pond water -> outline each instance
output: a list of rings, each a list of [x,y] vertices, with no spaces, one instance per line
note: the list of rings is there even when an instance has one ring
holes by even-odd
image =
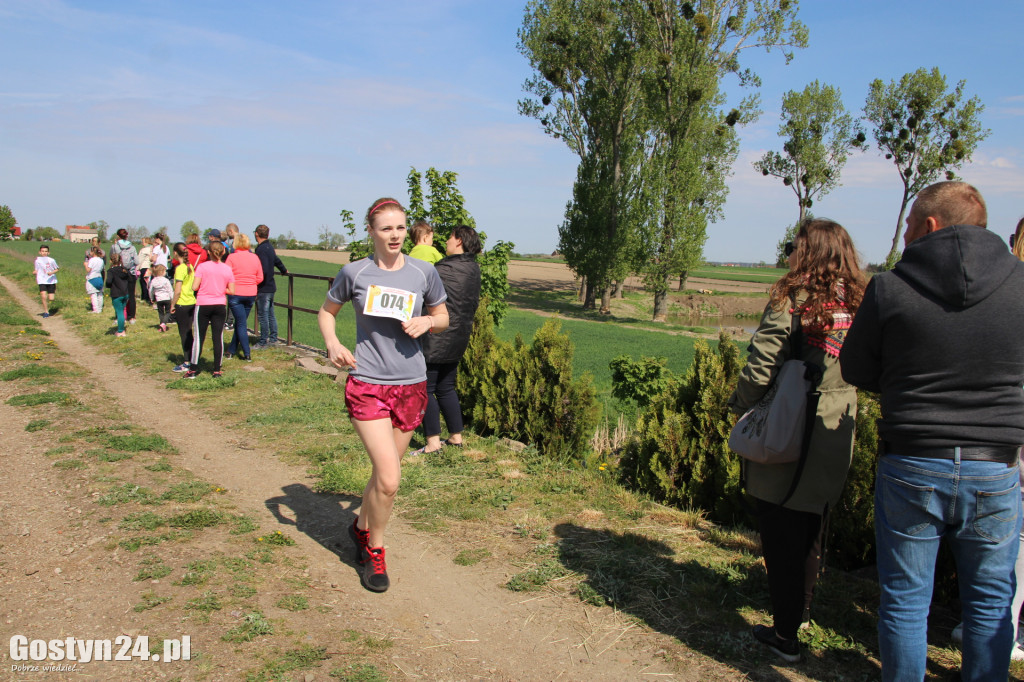
[[[752,334],[757,328],[759,321],[759,317],[715,316],[669,315],[667,321],[673,324],[692,326],[699,326],[717,329],[721,327],[732,328],[740,327],[748,334]]]

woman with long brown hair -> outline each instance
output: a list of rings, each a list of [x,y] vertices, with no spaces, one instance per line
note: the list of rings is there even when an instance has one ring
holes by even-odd
[[[797,634],[801,622],[808,621],[810,604],[820,565],[822,543],[828,516],[840,497],[851,462],[857,404],[855,388],[843,381],[838,358],[847,330],[862,299],[865,285],[852,240],[842,226],[828,219],[805,220],[788,249],[790,271],[771,287],[770,300],[750,344],[748,358],[730,402],[730,410],[740,415],[755,404],[769,389],[784,361],[799,358],[821,369],[821,377],[815,386],[821,393],[802,471],[798,464],[761,464],[744,461],[747,492],[756,499],[762,547],[768,579],[774,626],[755,625],[752,635],[789,663],[801,660]]]

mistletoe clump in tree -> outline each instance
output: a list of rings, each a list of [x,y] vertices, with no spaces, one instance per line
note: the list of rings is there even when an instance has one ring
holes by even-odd
[[[822,85],[816,80],[800,91],[787,91],[783,97],[779,135],[784,139],[783,152],[770,151],[752,165],[764,175],[777,177],[794,192],[798,201],[799,211],[798,224],[803,222],[814,200],[827,194],[840,185],[841,170],[846,162],[851,148],[861,148],[867,138],[842,103],[840,89],[827,85]]]
[[[945,78],[937,68],[929,70],[921,68],[887,84],[878,79],[872,81],[864,110],[878,148],[897,167],[904,189],[893,242],[885,264],[886,269],[891,269],[899,258],[899,242],[908,205],[921,190],[943,177],[948,180],[957,179],[955,171],[969,161],[979,143],[989,135],[990,131],[982,128],[979,118],[984,108],[977,96],[964,100],[965,81],[960,81],[950,92]]]

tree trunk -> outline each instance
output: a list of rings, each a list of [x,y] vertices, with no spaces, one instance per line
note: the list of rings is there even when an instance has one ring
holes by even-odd
[[[684,273],[680,273],[678,283],[678,291],[681,292],[685,290],[686,274],[684,271]]]
[[[583,310],[591,310],[595,309],[595,303],[596,293],[594,285],[589,280],[585,287],[585,296],[583,306]]]
[[[578,293],[577,297],[579,302],[584,302],[585,300],[586,284],[587,280],[586,276],[580,277]]]
[[[611,313],[610,307],[610,303],[613,287],[610,285],[603,288],[602,292],[601,305],[599,312],[606,315]]]
[[[625,278],[615,283],[614,297],[618,299],[624,299],[624,286]]]
[[[908,204],[909,204],[912,197],[909,196],[909,188],[905,183],[905,188],[900,213],[898,219],[895,233],[890,252],[887,256],[884,266],[886,270],[891,270],[899,260],[899,244],[902,232]]]
[[[654,293],[654,304],[653,321],[658,322],[667,322],[669,281],[667,274],[663,281],[659,282],[659,286]]]

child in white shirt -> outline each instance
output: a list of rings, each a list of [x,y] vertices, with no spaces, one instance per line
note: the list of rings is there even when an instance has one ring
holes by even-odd
[[[39,247],[39,256],[35,259],[33,272],[37,279],[43,310],[42,317],[46,318],[50,316],[48,303],[54,301],[57,282],[56,272],[60,269],[57,262],[49,256],[49,247],[44,245]]]
[[[171,301],[173,294],[173,287],[166,275],[167,270],[166,266],[157,264],[152,267],[152,275],[149,285],[149,291],[150,299],[157,305],[159,320],[159,328],[162,333],[167,331],[167,324],[171,318],[170,313]]]

